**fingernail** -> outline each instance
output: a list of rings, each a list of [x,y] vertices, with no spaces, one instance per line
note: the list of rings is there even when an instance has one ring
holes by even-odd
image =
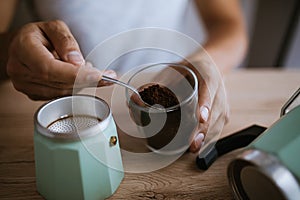
[[[86,77],[87,82],[98,82],[99,81],[101,76],[100,76],[96,74],[88,74]]]
[[[203,133],[199,133],[196,137],[195,140],[198,142],[196,143],[200,142],[199,143],[201,142],[201,144],[204,138],[204,134]]]
[[[103,75],[111,78],[117,78],[116,72],[112,70],[107,70],[103,72]]]
[[[84,60],[81,54],[82,53],[80,53],[77,51],[72,51],[68,53],[67,56],[68,61],[76,65],[80,65],[84,64]]]
[[[86,76],[86,81],[89,82],[99,82],[101,78],[102,72],[97,70],[93,68],[94,69],[88,70],[90,71]]]
[[[86,76],[86,80],[89,82],[99,82],[100,80],[102,75],[104,75],[111,78],[115,78],[117,77],[116,73],[112,70],[108,70],[103,72],[93,69],[93,71]]]
[[[200,110],[201,118],[205,121],[207,121],[208,120],[209,112],[208,108],[205,106],[201,106]]]
[[[194,139],[195,146],[199,147],[202,143],[204,138],[204,134],[202,133],[200,133],[196,135]]]
[[[89,68],[93,68],[93,65],[89,62],[85,62],[85,63],[84,67]]]

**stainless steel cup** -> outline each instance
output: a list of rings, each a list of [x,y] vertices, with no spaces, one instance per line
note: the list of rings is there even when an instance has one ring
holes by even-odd
[[[82,95],[59,98],[40,107],[35,115],[34,121],[35,125],[34,132],[34,146],[37,189],[40,194],[47,199],[103,199],[108,197],[113,194],[118,187],[122,180],[124,175],[116,127],[108,104],[103,100],[92,96]]]

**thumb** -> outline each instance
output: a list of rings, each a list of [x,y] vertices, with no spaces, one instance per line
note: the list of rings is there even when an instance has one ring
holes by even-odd
[[[68,27],[63,21],[57,20],[53,20],[55,21],[50,21],[46,23],[41,24],[41,28],[44,32],[50,41],[53,46],[54,49],[61,60],[71,63],[75,65],[80,66],[84,63],[84,59],[82,55],[78,44]]]

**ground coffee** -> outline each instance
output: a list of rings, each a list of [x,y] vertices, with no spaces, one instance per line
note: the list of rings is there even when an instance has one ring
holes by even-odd
[[[162,86],[158,84],[154,84],[142,89],[139,93],[143,101],[150,105],[153,105],[158,104],[164,107],[164,108],[168,108],[179,104],[179,102],[175,94],[168,88],[164,86]]]
[[[150,147],[153,149],[158,150],[164,147],[170,143],[176,135],[178,131],[180,125],[181,119],[181,110],[180,106],[177,107],[171,110],[167,110],[167,111],[151,109],[146,106],[139,103],[134,95],[130,99],[134,102],[130,102],[129,104],[131,115],[138,126],[144,127],[143,132],[146,135],[148,147]],[[179,101],[175,94],[168,88],[164,86],[157,84],[148,84],[150,85],[145,85],[138,89],[140,95],[143,101],[151,106],[157,104],[162,106],[165,108],[169,108],[178,105]],[[159,125],[162,120],[166,120],[163,126]],[[175,149],[177,147],[171,147],[171,149]],[[156,129],[157,127],[161,127],[157,130]],[[150,127],[147,126],[151,123]]]

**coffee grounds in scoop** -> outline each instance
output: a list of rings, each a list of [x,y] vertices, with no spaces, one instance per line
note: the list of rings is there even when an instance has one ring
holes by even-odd
[[[139,93],[144,102],[148,103],[149,105],[153,105],[158,104],[164,107],[165,108],[171,107],[179,104],[179,102],[175,94],[168,88],[164,86],[162,86],[158,84],[155,84],[145,88],[141,91]]]

